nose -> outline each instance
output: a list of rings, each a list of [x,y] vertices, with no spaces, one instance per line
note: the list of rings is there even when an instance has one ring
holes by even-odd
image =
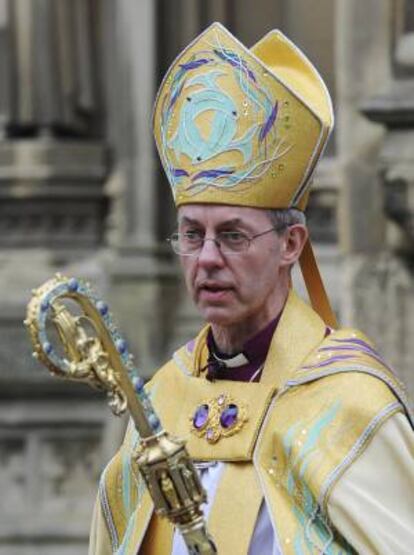
[[[224,259],[219,246],[218,242],[213,238],[206,238],[200,251],[198,257],[198,265],[206,268],[217,267],[222,267],[224,264]]]

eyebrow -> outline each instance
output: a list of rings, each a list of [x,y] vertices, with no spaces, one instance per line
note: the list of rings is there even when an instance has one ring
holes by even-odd
[[[188,224],[199,224],[199,221],[195,219],[190,218],[186,216],[184,216],[180,218],[179,217],[178,222],[179,224],[183,223]]]
[[[217,227],[222,227],[230,225],[247,225],[239,218],[235,218],[227,220],[226,220],[219,223]],[[183,223],[186,224],[196,224],[200,225],[200,221],[196,219],[189,218],[188,216],[183,216],[183,217],[179,219],[179,224]]]

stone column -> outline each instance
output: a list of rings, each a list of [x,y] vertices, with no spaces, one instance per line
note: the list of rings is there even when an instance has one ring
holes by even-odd
[[[28,335],[22,324],[31,290],[58,271],[93,279],[104,293],[105,280],[99,262],[107,200],[104,190],[107,167],[107,151],[99,119],[103,109],[97,93],[100,60],[98,43],[100,0],[0,0],[0,398],[0,486],[3,494],[0,503],[0,555],[46,555],[56,553],[80,555],[87,551],[89,522],[95,496],[105,409],[102,400],[87,388],[80,388],[52,378],[32,359]]]
[[[92,135],[93,119],[97,112],[96,93],[96,76],[93,71],[97,61],[93,36],[92,9],[92,1],[76,0],[7,0],[7,30],[9,49],[9,66],[7,74],[7,82],[10,92],[9,131],[14,136],[28,135],[35,136],[40,133],[53,134]]]
[[[48,246],[59,249],[93,248],[102,241],[106,201],[103,186],[107,166],[106,151],[98,118],[101,109],[97,89],[99,82],[98,21],[99,3],[95,0],[0,0],[0,114],[0,132],[3,136],[0,146],[0,179],[1,195],[0,218],[0,246],[39,247]]]
[[[127,335],[143,375],[150,376],[165,357],[165,332],[170,316],[165,310],[165,298],[168,303],[168,290],[176,287],[176,272],[166,246],[160,245],[159,219],[166,219],[166,212],[171,213],[171,202],[168,187],[159,190],[155,149],[152,136],[152,109],[156,88],[157,64],[155,47],[156,33],[155,3],[151,0],[121,0],[115,4],[109,3],[112,28],[108,40],[112,50],[107,67],[108,105],[109,132],[114,151],[114,165],[108,188],[115,201],[111,217],[110,243],[113,249],[107,261],[107,268],[111,278],[111,299],[114,311]]]
[[[374,339],[380,351],[405,379],[412,391],[414,384],[409,373],[413,354],[411,337],[414,326],[411,308],[414,297],[411,270],[402,252],[412,252],[412,239],[407,240],[406,234],[411,212],[409,200],[413,174],[413,146],[410,128],[413,116],[412,85],[409,81],[399,82],[393,64],[393,30],[390,26],[397,3],[381,0],[363,2],[344,0],[338,2],[337,29],[339,39],[337,56],[339,121],[338,126],[338,150],[341,163],[342,185],[340,238],[342,247],[346,254],[344,268],[343,323],[359,327]],[[389,125],[391,131],[385,136],[384,127],[372,122],[381,122]],[[395,223],[390,222],[391,212]]]
[[[9,64],[8,61],[9,52],[7,43],[8,39],[7,25],[8,21],[8,5],[7,0],[0,0],[0,141],[4,138],[6,132],[5,128],[8,121],[8,115],[10,112],[10,97],[7,76],[7,72]]]
[[[381,248],[384,228],[380,190],[374,163],[382,135],[382,129],[368,122],[359,111],[359,105],[366,99],[388,83],[390,79],[389,65],[391,32],[389,28],[391,13],[389,0],[369,0],[363,3],[353,0],[338,0],[337,5],[336,24],[337,110],[337,134],[338,156],[343,183],[343,187],[340,210],[340,237],[342,248],[349,253],[364,252]],[[362,217],[360,206],[364,206],[364,212]]]

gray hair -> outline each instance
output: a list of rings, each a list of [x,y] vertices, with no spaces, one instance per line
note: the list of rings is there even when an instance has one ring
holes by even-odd
[[[271,209],[267,210],[271,224],[276,228],[280,228],[282,232],[288,227],[292,225],[299,224],[306,226],[306,217],[304,213],[298,209],[294,208],[287,208],[285,209]]]

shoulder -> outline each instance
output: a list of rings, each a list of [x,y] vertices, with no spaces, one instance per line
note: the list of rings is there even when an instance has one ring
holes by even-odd
[[[259,448],[262,453],[266,453],[266,446],[273,451],[282,468],[289,469],[292,464],[298,466],[297,470],[308,485],[321,506],[325,508],[330,491],[347,469],[356,462],[386,421],[397,414],[410,417],[409,405],[402,385],[365,336],[356,330],[340,330],[332,333],[315,348],[288,380],[276,398],[263,432]]]
[[[352,542],[359,552],[411,553],[414,542],[414,497],[406,494],[413,488],[414,476],[413,455],[414,451],[414,434],[406,417],[400,412],[391,417],[380,427],[363,453],[343,475],[332,490],[328,503],[329,517],[337,529],[348,538],[352,538]]]
[[[381,403],[398,402],[411,421],[410,405],[405,388],[390,365],[384,360],[371,341],[359,330],[351,329],[333,330],[304,361],[289,381],[288,386],[312,384],[326,378],[331,378],[328,383],[335,384],[337,394],[351,409],[362,403],[365,411],[371,407],[376,410],[371,401],[375,399]]]
[[[198,334],[198,335],[176,350],[169,361],[165,364],[155,373],[153,378],[149,382],[148,387],[153,388],[157,384],[175,373],[181,374],[185,376],[189,376],[197,374],[198,370],[207,362],[207,353],[206,337],[209,329],[206,325]]]

